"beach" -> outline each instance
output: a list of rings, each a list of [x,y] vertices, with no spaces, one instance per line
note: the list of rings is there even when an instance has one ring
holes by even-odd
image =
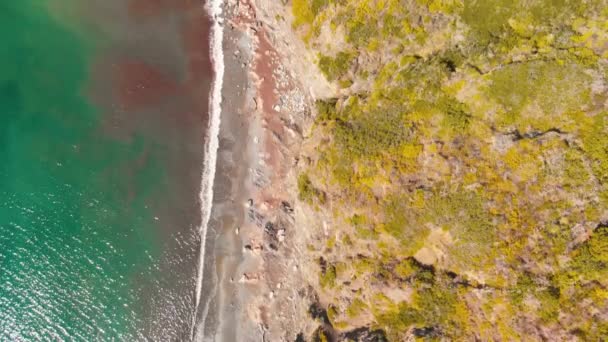
[[[198,311],[196,341],[272,341],[282,339],[295,340],[307,314],[306,288],[302,288],[300,263],[302,254],[296,246],[303,235],[295,230],[294,207],[296,200],[294,167],[298,162],[296,157],[302,137],[303,126],[310,121],[309,107],[311,99],[289,68],[284,65],[284,58],[273,47],[265,25],[258,17],[253,3],[232,1],[226,4],[223,22],[223,49],[225,68],[222,93],[221,119],[212,211],[207,229],[205,262],[202,280],[203,295]]]

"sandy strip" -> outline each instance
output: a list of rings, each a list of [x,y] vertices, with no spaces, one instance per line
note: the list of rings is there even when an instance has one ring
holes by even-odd
[[[225,28],[224,51],[226,63],[220,133],[220,142],[212,214],[207,237],[208,246],[202,296],[210,309],[199,328],[199,341],[294,341],[301,331],[308,336],[310,327],[305,326],[309,301],[301,269],[302,254],[298,247],[303,245],[301,233],[295,227],[294,206],[296,202],[295,179],[295,167],[302,137],[302,124],[309,119],[310,98],[285,66],[283,57],[274,48],[265,26],[257,17],[255,7],[247,0],[229,1]]]

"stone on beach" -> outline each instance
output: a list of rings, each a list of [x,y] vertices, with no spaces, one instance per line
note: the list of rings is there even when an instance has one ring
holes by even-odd
[[[264,277],[258,273],[243,273],[242,277],[239,280],[240,283],[246,283],[251,284],[256,283]]]

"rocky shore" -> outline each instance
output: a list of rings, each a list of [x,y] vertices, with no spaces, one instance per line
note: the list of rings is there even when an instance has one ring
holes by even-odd
[[[197,340],[210,341],[295,341],[311,335],[319,325],[309,310],[318,297],[307,284],[318,275],[310,273],[306,251],[302,250],[308,237],[303,220],[308,216],[298,205],[296,177],[302,140],[312,125],[311,109],[315,98],[321,94],[331,95],[334,91],[319,72],[301,42],[288,28],[288,22],[283,19],[285,6],[267,1],[228,1],[225,8],[224,33],[224,49],[226,68],[224,82],[222,116],[214,201],[208,236],[209,241],[203,287],[206,304],[200,315],[201,324],[198,329]]]
[[[206,296],[207,305],[203,312],[197,340],[210,341],[314,341],[325,338],[334,341],[384,341],[384,335],[366,327],[338,332],[331,325],[324,296],[316,290],[319,277],[319,259],[307,249],[322,242],[318,238],[330,236],[331,208],[316,210],[298,197],[297,176],[309,166],[313,145],[311,141],[316,100],[337,97],[338,89],[327,81],[314,61],[315,57],[291,28],[291,9],[283,3],[265,0],[230,0],[225,4],[224,49],[226,68],[223,96],[222,119],[214,201],[208,239],[212,247],[208,249],[204,289],[212,289]]]

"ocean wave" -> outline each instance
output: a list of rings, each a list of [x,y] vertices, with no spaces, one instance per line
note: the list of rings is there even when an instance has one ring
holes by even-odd
[[[201,189],[200,193],[201,213],[202,217],[199,231],[201,239],[198,274],[197,273],[195,312],[193,316],[192,337],[204,335],[202,323],[200,330],[196,331],[197,322],[196,321],[201,304],[201,297],[204,268],[204,264],[207,230],[210,217],[213,199],[213,190],[216,168],[217,154],[219,146],[219,133],[221,118],[221,100],[224,72],[224,57],[222,48],[223,40],[222,11],[222,0],[209,0],[206,7],[212,21],[211,35],[210,40],[210,52],[214,71],[214,75],[210,97],[209,106],[209,117],[208,134],[205,145],[203,170],[201,180]],[[203,311],[207,311],[206,307]]]

